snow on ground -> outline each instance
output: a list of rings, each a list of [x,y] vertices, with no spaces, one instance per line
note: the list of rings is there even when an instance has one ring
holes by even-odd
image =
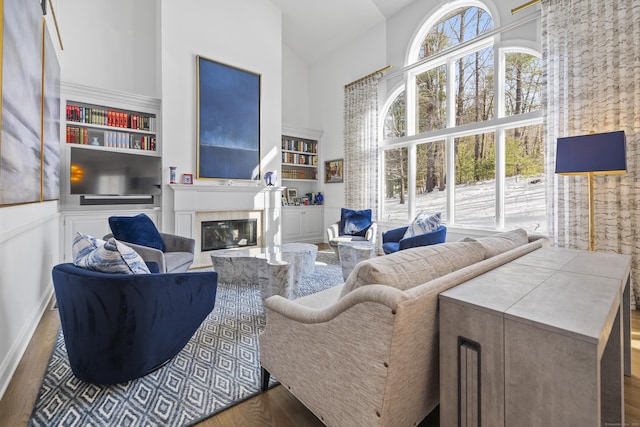
[[[505,182],[505,229],[511,229],[520,227],[526,229],[530,233],[545,233],[547,228],[546,219],[545,188],[544,177],[538,178],[508,177]],[[456,219],[455,226],[472,228],[491,229],[495,228],[495,179],[474,184],[456,186],[455,197]],[[423,210],[429,213],[442,212],[444,223],[448,222],[446,216],[446,191],[436,190],[430,193],[417,195],[416,206],[416,212]],[[403,222],[409,222],[407,212],[409,204],[400,205],[398,197],[384,200],[384,220]]]

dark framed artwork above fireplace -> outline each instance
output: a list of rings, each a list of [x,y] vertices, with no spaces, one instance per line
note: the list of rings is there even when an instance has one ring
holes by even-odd
[[[208,59],[197,55],[197,179],[225,179],[260,180],[260,119],[261,97],[261,75]]]

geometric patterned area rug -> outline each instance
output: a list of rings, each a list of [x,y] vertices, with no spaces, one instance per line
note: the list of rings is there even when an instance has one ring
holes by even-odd
[[[121,384],[106,386],[93,385],[75,378],[71,371],[61,330],[58,335],[35,404],[29,426],[180,426],[192,425],[255,395],[260,392],[258,337],[265,325],[265,318],[259,290],[255,284],[240,284],[218,283],[215,307],[182,351],[161,368],[141,378]],[[343,283],[340,265],[332,251],[318,251],[315,272],[303,278],[300,290],[303,296]]]

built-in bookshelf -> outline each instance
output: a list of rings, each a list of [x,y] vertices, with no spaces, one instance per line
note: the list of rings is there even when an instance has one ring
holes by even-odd
[[[156,132],[156,115],[112,108],[72,101],[68,101],[66,108],[66,142],[70,144],[97,146],[120,149],[142,150],[153,152],[157,151]]]
[[[282,135],[282,180],[300,180],[317,181],[318,177],[318,140],[306,139]]]

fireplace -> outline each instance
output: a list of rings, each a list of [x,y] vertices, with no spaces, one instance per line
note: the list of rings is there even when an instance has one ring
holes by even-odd
[[[201,226],[201,251],[207,251],[230,248],[256,246],[257,244],[257,227],[258,229],[257,219],[233,219],[229,220],[209,221],[202,221]]]

